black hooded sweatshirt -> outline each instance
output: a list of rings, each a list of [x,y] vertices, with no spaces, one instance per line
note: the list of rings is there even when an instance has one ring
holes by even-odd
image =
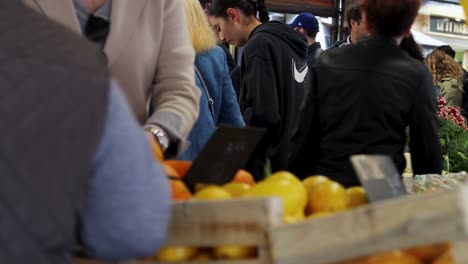
[[[307,64],[307,43],[301,38],[299,34],[281,22],[271,21],[260,25],[253,30],[243,52],[241,66],[241,73],[242,77],[239,98],[241,110],[245,121],[248,126],[268,128],[264,141],[250,160],[247,169],[255,174],[257,179],[262,177],[265,160],[270,159],[273,171],[287,169],[287,164],[290,138],[294,128],[295,128],[300,107],[305,97],[306,89],[309,85],[309,70]]]

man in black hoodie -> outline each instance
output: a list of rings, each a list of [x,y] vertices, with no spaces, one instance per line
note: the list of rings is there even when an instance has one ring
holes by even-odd
[[[260,178],[263,174],[263,167],[266,159],[270,159],[273,171],[286,169],[290,138],[293,130],[296,126],[298,113],[308,86],[309,69],[306,61],[307,51],[307,45],[300,35],[285,24],[276,21],[268,22],[269,18],[263,1],[259,1],[255,4],[247,0],[228,1],[213,0],[210,12],[210,22],[214,28],[218,30],[221,38],[238,47],[244,46],[241,65],[240,105],[246,125],[267,128],[264,147],[252,158],[247,169],[255,173],[256,177]],[[260,21],[255,17],[258,10]]]

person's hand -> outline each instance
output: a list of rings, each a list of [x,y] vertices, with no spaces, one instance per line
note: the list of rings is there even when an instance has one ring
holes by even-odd
[[[164,159],[164,155],[161,147],[159,143],[154,137],[154,135],[150,132],[146,131],[145,133],[147,136],[149,140],[152,147],[153,153],[155,157],[156,160],[163,161]]]

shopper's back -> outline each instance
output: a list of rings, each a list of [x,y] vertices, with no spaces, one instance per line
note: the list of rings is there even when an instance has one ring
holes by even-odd
[[[421,63],[409,57],[399,46],[403,38],[407,37],[421,5],[421,0],[402,0],[398,1],[378,0],[362,0],[360,8],[370,37],[362,40],[356,44],[324,52],[312,70],[312,88],[302,111],[299,126],[293,138],[294,144],[290,161],[290,170],[302,177],[317,174],[323,174],[346,186],[360,185],[349,159],[352,154],[380,154],[392,157],[400,172],[404,172],[405,162],[403,154],[406,141],[406,126],[410,127],[410,145],[413,170],[415,174],[441,173],[442,155],[439,140],[439,125],[436,113],[437,109],[435,92],[428,69]]]
[[[99,50],[93,48],[74,34],[36,14],[15,1],[0,1],[0,100],[0,172],[0,263],[19,263],[52,264],[69,262],[69,255],[76,245],[79,222],[86,199],[88,185],[92,170],[93,157],[102,133],[107,105],[108,83],[104,57],[95,53]]]
[[[345,184],[350,186],[359,184],[352,168],[349,157],[354,154],[383,154],[391,156],[401,173],[405,166],[403,151],[406,141],[405,127],[411,126],[412,130],[428,133],[437,125],[437,120],[431,114],[431,110],[421,114],[428,102],[433,99],[426,89],[428,87],[432,88],[429,74],[424,65],[406,55],[392,40],[374,37],[362,41],[356,44],[325,52],[314,70],[317,81],[315,85],[319,108],[318,113],[319,117],[314,125],[317,132],[315,139],[320,140],[320,145],[314,149],[317,155],[315,172],[327,175]],[[425,156],[425,160],[431,160],[430,155],[425,155],[422,147],[414,147],[413,154]],[[425,150],[432,152],[438,142],[426,142]],[[411,138],[415,141],[423,139],[423,135],[419,135],[419,139]],[[427,164],[427,169],[432,169],[431,165]],[[435,165],[439,160],[432,160]]]

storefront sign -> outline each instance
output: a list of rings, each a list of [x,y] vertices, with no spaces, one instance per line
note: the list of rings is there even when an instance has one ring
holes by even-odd
[[[435,16],[430,16],[430,31],[436,33],[443,33],[453,35],[467,36],[468,38],[468,27],[465,23],[464,21],[458,21],[454,19]]]

